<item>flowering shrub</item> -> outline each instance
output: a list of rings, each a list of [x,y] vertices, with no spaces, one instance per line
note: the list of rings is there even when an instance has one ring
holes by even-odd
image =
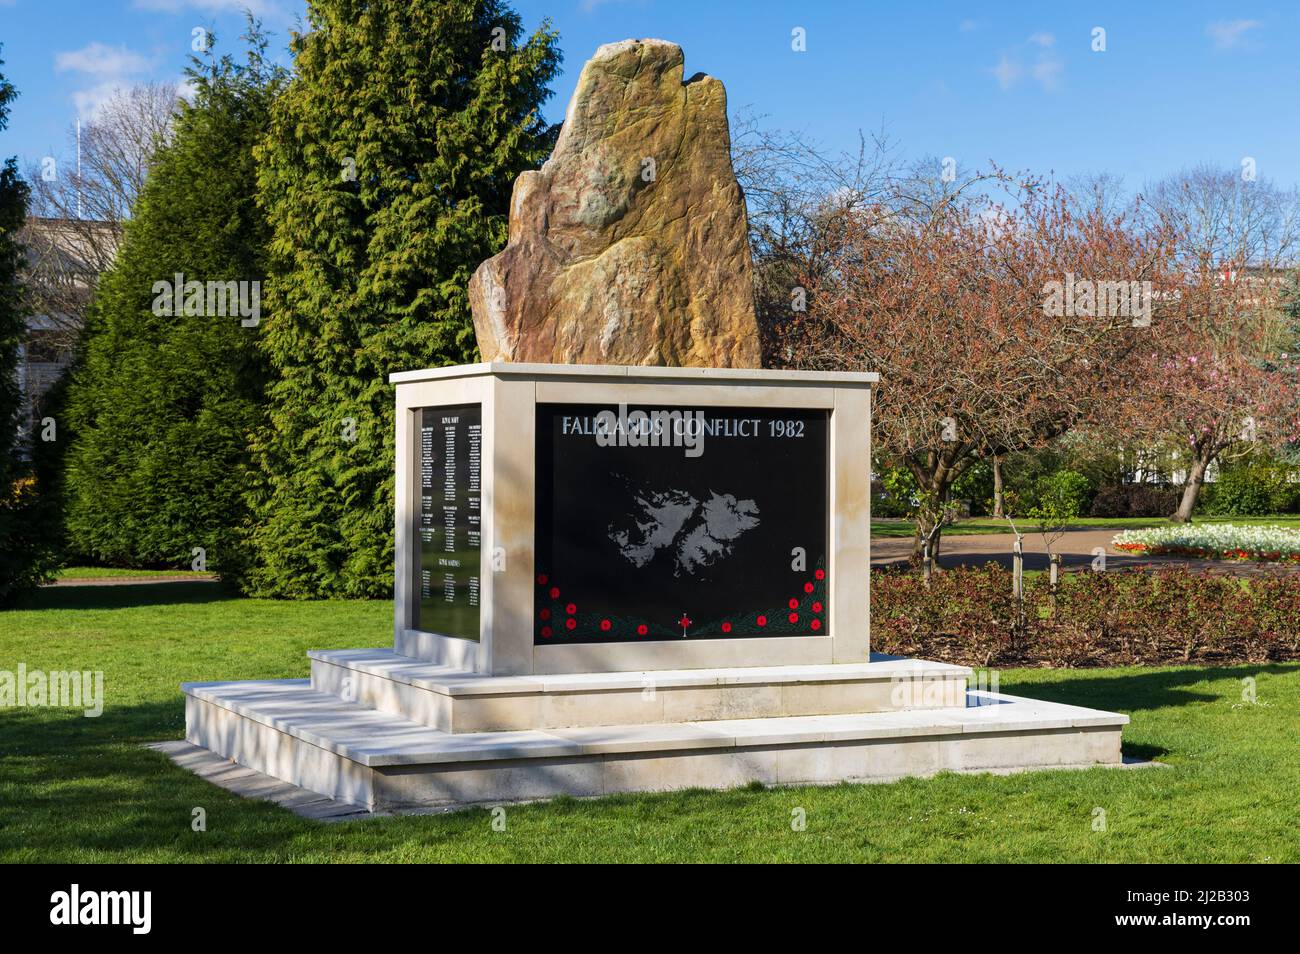
[[[1231,524],[1207,524],[1160,527],[1125,531],[1113,537],[1112,545],[1117,549],[1131,552],[1206,557],[1221,559],[1250,559],[1274,561],[1300,561],[1300,530],[1275,526],[1238,526]]]
[[[874,571],[871,583],[871,635],[873,651],[979,666],[1018,665],[1080,666],[1181,663],[1190,661],[1225,662],[1300,659],[1300,574],[1248,579],[1178,567],[1145,570],[1066,573],[1054,595],[1044,575],[1027,581],[1023,619],[1019,616],[1011,591],[1011,573],[993,564],[977,569],[960,568],[936,573],[928,590],[917,572],[902,570]]]

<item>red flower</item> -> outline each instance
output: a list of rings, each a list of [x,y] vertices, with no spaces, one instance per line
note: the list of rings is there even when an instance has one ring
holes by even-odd
[[[576,613],[576,604],[572,603],[568,603],[565,609],[567,614],[572,615]]]
[[[549,592],[550,598],[556,599],[560,596],[560,591],[558,587],[552,587]]]
[[[727,633],[731,632],[732,626],[731,622],[723,622],[721,625],[721,629],[723,633]]]
[[[549,626],[543,626],[541,630],[541,635],[545,638],[549,639],[552,635],[552,628]]]
[[[545,574],[539,574],[537,577],[537,581],[538,585],[543,586],[547,584],[548,580],[548,576]]]
[[[600,623],[600,627],[602,631],[609,631],[611,628],[611,621],[608,619],[603,619]]]
[[[812,630],[816,631],[820,630],[821,626],[821,621],[818,619],[813,619],[810,624]]]
[[[814,585],[811,581],[804,584],[804,592],[811,594],[814,590]]]
[[[788,617],[788,621],[793,624],[798,622],[799,617],[797,613],[791,612]]]
[[[825,571],[822,569],[817,569],[814,574],[815,578],[818,580],[823,580],[825,577]]]
[[[767,619],[765,615],[759,615],[756,620],[757,625],[760,627],[764,627],[767,623]]]
[[[566,628],[573,631],[576,627],[576,621],[573,617],[566,620]]]
[[[797,599],[791,598],[788,603],[789,608],[793,610],[798,608],[799,602]]]
[[[812,608],[815,613],[819,613],[822,612],[823,606],[821,602],[817,601],[812,604]]]
[[[637,628],[637,634],[641,636],[645,636],[648,632],[648,627],[644,624],[640,624]]]
[[[549,608],[543,608],[539,613],[539,618],[543,620],[547,620],[551,617],[551,612]]]

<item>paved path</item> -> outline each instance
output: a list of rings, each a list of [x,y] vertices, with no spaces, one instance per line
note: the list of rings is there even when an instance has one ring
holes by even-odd
[[[1096,547],[1104,548],[1108,569],[1141,564],[1183,565],[1193,568],[1210,568],[1242,575],[1295,572],[1297,566],[1245,561],[1225,561],[1167,556],[1136,555],[1115,550],[1110,544],[1118,529],[1079,529],[1065,531],[1053,546],[1054,551],[1062,555],[1064,570],[1076,570],[1090,568]],[[1009,569],[1012,562],[1013,533],[995,534],[944,535],[941,541],[939,561],[940,566],[979,565],[993,561]],[[872,565],[887,565],[907,560],[912,551],[912,540],[908,538],[872,538]],[[1045,570],[1049,565],[1042,534],[1024,533],[1023,546],[1026,570]]]

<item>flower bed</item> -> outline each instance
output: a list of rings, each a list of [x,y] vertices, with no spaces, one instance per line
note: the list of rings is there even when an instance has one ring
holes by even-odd
[[[1116,549],[1128,552],[1224,559],[1279,561],[1300,561],[1300,530],[1275,526],[1238,526],[1231,524],[1207,524],[1160,527],[1124,531],[1114,537],[1112,544]]]

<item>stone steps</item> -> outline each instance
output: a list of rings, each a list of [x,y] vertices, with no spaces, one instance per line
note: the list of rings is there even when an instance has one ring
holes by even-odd
[[[188,740],[248,767],[318,793],[375,810],[528,800],[566,794],[581,796],[690,787],[728,788],[756,781],[766,784],[830,783],[962,771],[1082,766],[1120,763],[1120,732],[1128,716],[992,693],[968,692],[965,707],[826,715],[810,715],[479,732],[448,732],[318,690],[308,679],[185,684]]]
[[[387,649],[309,651],[313,688],[447,732],[481,732],[749,718],[839,714],[961,706],[971,671],[966,667],[881,656],[862,664],[788,666],[526,676],[487,676],[406,657]]]

